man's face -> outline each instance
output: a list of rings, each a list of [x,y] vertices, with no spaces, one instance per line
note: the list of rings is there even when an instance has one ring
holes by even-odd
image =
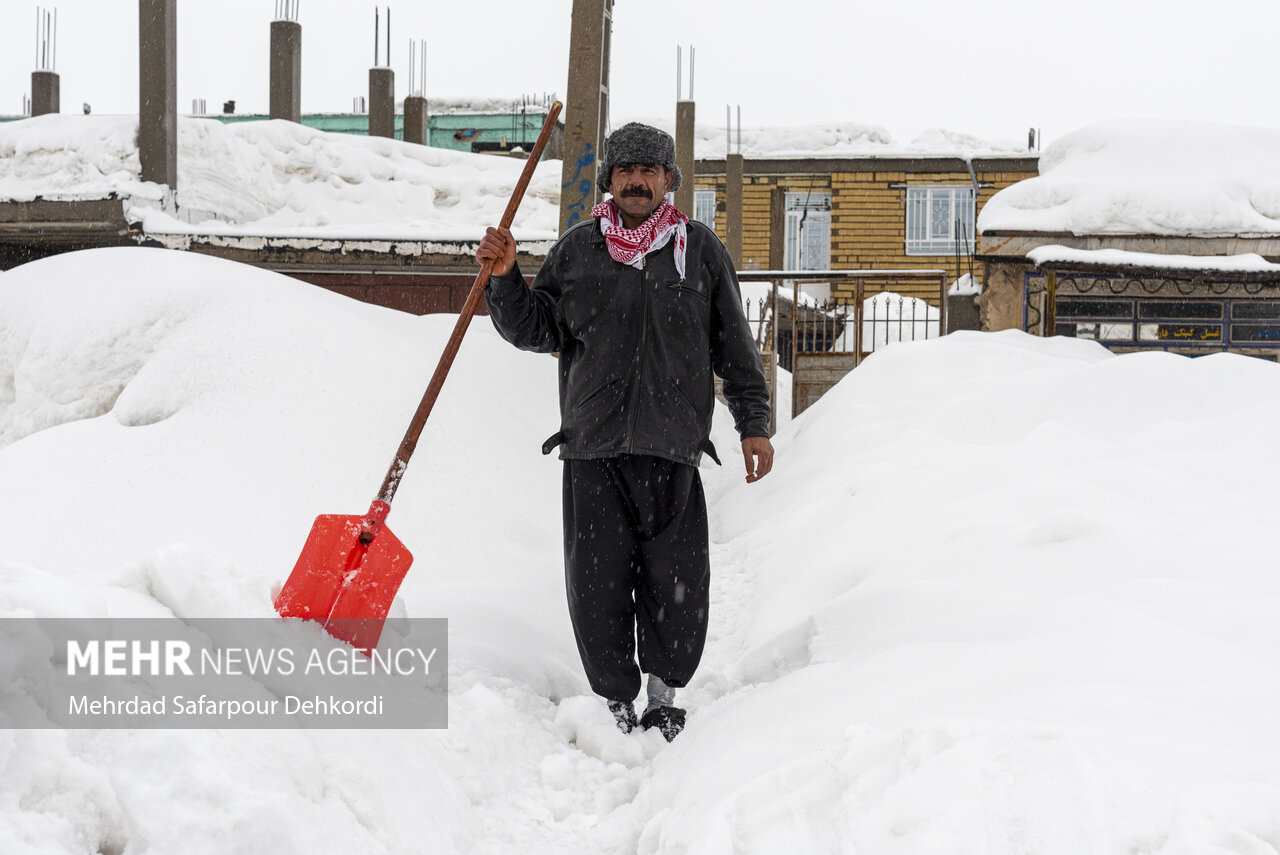
[[[668,173],[662,165],[648,164],[624,164],[614,164],[610,177],[610,188],[624,224],[629,228],[636,228],[660,206],[664,196],[674,182],[674,173]]]

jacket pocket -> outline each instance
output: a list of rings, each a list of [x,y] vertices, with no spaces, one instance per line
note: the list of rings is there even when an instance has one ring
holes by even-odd
[[[678,396],[693,413],[696,417],[701,418],[704,416],[703,409],[698,406],[683,389],[681,384],[677,382],[672,384]]]
[[[675,292],[681,296],[688,294],[697,297],[704,301],[709,301],[709,295],[704,287],[700,283],[692,282],[688,280],[681,280],[667,285],[668,290]]]
[[[606,392],[620,384],[623,378],[619,377],[615,377],[598,386],[585,394],[579,399],[573,403],[573,409],[579,411],[585,409],[587,405],[604,394]]]

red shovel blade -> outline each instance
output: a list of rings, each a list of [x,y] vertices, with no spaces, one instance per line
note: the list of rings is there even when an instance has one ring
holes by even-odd
[[[387,526],[379,525],[369,544],[362,543],[359,534],[368,527],[369,515],[320,515],[316,519],[296,565],[275,601],[276,610],[282,617],[295,617],[320,621],[331,635],[365,651],[376,647],[385,618],[413,559],[409,551]]]

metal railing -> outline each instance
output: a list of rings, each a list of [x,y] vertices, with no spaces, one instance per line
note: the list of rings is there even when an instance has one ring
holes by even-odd
[[[944,270],[914,270],[743,271],[738,274],[741,283],[768,283],[767,291],[746,296],[746,313],[761,351],[771,363],[793,372],[792,414],[796,416],[874,351],[896,342],[938,337],[945,330],[946,274]],[[936,306],[921,296],[936,297]]]
[[[738,274],[740,283],[765,283],[771,286],[768,292],[747,297],[746,310],[762,352],[778,352],[787,364],[796,353],[855,352],[859,361],[879,348],[894,342],[936,337],[945,329],[945,270],[920,270],[743,271]],[[922,292],[937,300],[921,298]]]

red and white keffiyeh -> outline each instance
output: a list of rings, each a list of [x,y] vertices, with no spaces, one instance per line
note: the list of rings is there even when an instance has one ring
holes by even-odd
[[[683,279],[685,275],[688,218],[673,205],[666,201],[636,229],[628,229],[622,224],[619,210],[613,200],[609,199],[596,205],[592,210],[592,216],[598,219],[611,257],[616,261],[638,268],[643,268],[645,256],[663,247],[674,236],[674,259],[678,275]]]

